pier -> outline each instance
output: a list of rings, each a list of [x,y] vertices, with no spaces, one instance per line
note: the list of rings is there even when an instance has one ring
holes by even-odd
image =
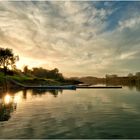
[[[8,78],[7,80],[16,85],[23,88],[28,89],[55,89],[53,90],[58,89],[67,89],[71,90],[82,89],[105,89],[103,88],[108,89],[113,89],[111,88],[119,89],[123,87],[121,86],[86,86],[72,85],[67,85],[59,86],[55,85],[51,86],[47,85],[37,85],[33,86],[27,85],[22,84],[12,79]]]

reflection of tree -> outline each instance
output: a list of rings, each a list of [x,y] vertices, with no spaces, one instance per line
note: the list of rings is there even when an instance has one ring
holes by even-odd
[[[44,89],[33,89],[32,92],[33,95],[41,95],[46,94],[46,90]]]
[[[4,96],[0,101],[1,101],[0,104],[0,121],[8,121],[10,119],[11,115],[11,114],[15,109],[16,111],[16,103],[14,103],[14,100],[8,95]]]
[[[133,90],[135,86],[136,85],[130,84],[128,85],[127,85],[130,90]]]
[[[26,99],[27,99],[27,90],[25,88],[23,91],[23,98]]]
[[[58,94],[63,92],[63,90],[53,90],[39,89],[33,89],[33,95],[42,95],[48,93],[49,93],[55,97],[59,96],[58,95]]]
[[[140,92],[140,84],[136,84],[136,90]]]
[[[10,92],[6,91],[1,92],[0,95],[0,121],[8,121],[10,119],[11,115],[11,114],[15,109],[16,111],[17,104],[20,99],[20,98],[27,99],[28,90],[24,89],[22,92],[22,95],[20,94],[21,92],[19,93],[18,94],[19,90],[17,93],[14,91],[11,92],[10,90]],[[33,89],[32,92],[32,96],[40,95],[40,96],[44,94],[50,94],[54,96],[55,97],[56,97],[64,91],[62,90],[54,90],[38,89]],[[10,93],[10,95],[8,94],[6,93]]]
[[[57,97],[59,93],[59,90],[49,90],[48,92],[55,97]]]

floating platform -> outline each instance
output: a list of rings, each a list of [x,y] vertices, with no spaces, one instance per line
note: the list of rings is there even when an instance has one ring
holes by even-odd
[[[25,88],[30,89],[36,89],[34,88],[39,89],[67,89],[71,90],[82,89],[96,89],[94,88],[99,89],[103,89],[103,88],[107,89],[116,88],[114,89],[122,88],[122,86],[79,86],[71,85],[68,85],[64,86],[25,86]]]
[[[108,89],[113,88],[122,88],[122,86],[76,86],[76,88],[84,88],[89,89],[98,88],[102,88],[100,89],[105,88],[110,88]]]
[[[24,86],[24,88],[29,89],[55,89],[53,90],[58,89],[63,89],[76,90],[76,86],[71,85],[67,85],[65,86]]]

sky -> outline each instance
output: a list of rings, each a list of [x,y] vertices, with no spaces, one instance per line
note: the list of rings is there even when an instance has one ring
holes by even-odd
[[[42,67],[49,69],[58,68],[63,75],[69,77],[80,76],[95,76],[102,77],[106,74],[111,74],[126,75],[129,73],[134,73],[140,71],[140,17],[140,2],[124,1],[0,1],[0,47],[13,49],[14,53],[19,55],[20,59],[17,65],[18,68],[22,68],[28,64],[29,68],[36,67]]]

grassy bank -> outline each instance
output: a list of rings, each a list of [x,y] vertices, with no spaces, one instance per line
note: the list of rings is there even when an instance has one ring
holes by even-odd
[[[7,75],[6,77],[7,81],[6,82],[9,88],[14,87],[12,88],[17,87],[17,85],[13,83],[9,80],[7,79],[11,79],[19,83],[30,86],[47,85],[45,86],[49,85],[48,86],[58,85],[56,86],[61,85],[77,84],[78,84],[78,81],[70,80],[71,79],[66,79],[62,81],[57,79],[52,79],[40,78],[33,76],[26,75],[22,74],[16,74],[12,75]],[[3,72],[0,72],[0,87],[3,87],[5,84],[5,76]]]

